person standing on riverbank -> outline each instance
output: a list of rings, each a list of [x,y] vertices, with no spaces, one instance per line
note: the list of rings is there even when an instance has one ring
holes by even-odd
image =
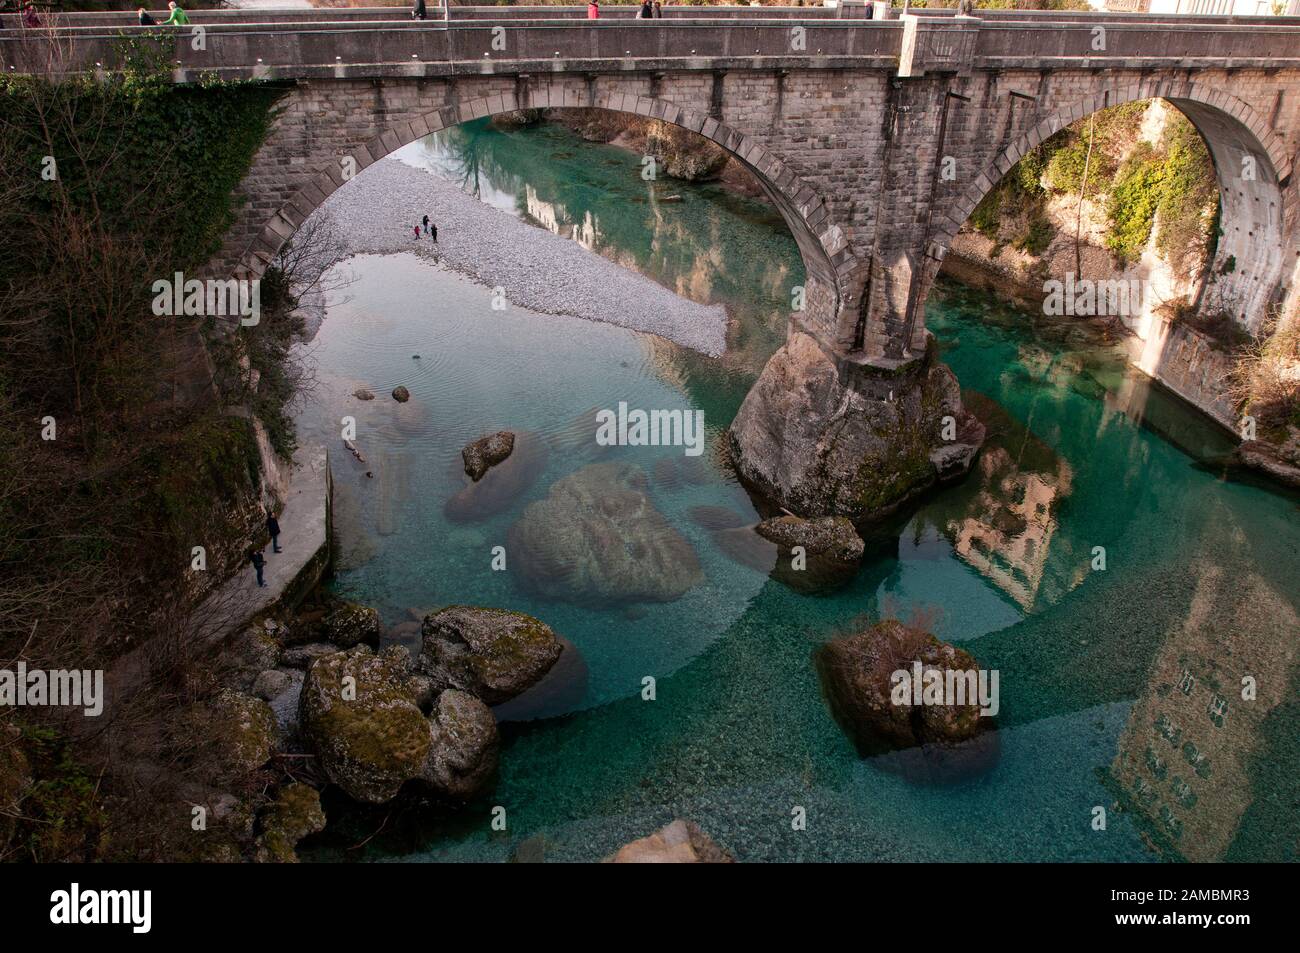
[[[261,552],[254,549],[250,549],[249,554],[249,559],[256,573],[257,584],[260,589],[266,586],[263,576],[263,572],[265,564],[265,560]]]
[[[428,225],[428,231],[433,242],[437,244],[437,227],[435,223],[430,222]]]
[[[425,234],[429,234],[430,230],[430,220],[428,215],[426,213],[423,217],[422,222]]]
[[[170,15],[168,19],[164,21],[162,25],[189,25],[188,14],[173,0],[167,5],[170,11]]]
[[[280,527],[273,511],[268,509],[267,512],[266,526],[269,533],[273,548],[273,553],[278,553],[282,552],[278,542],[278,537],[280,534]]]
[[[418,240],[421,234],[420,225],[416,223],[413,227],[414,238]]]
[[[587,18],[591,20],[598,19],[600,15],[599,10],[599,5],[597,0],[591,0],[587,6]]]

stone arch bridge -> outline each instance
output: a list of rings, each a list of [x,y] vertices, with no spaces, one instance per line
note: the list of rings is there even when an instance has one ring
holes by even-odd
[[[1199,128],[1212,152],[1222,197],[1221,236],[1201,307],[1227,311],[1252,330],[1290,289],[1298,255],[1293,157],[1300,137],[1300,18],[1166,17],[1114,14],[980,11],[980,20],[937,10],[900,18],[864,19],[864,8],[669,8],[663,21],[634,21],[628,8],[589,22],[580,8],[455,7],[451,21],[412,22],[397,10],[196,12],[193,27],[172,30],[176,82],[196,81],[205,75],[283,82],[283,112],[240,188],[247,202],[216,266],[227,273],[259,274],[309,213],[356,171],[431,131],[479,117],[525,108],[593,106],[658,118],[706,136],[736,156],[752,171],[781,211],[801,249],[808,273],[807,307],[794,319],[829,351],[854,363],[894,367],[924,347],[924,301],[948,246],[975,205],[1022,155],[1063,127],[1104,107],[1155,97],[1171,100]],[[141,32],[124,14],[73,14],[48,32],[0,31],[0,64],[7,72],[114,68],[122,35]]]
[[[635,21],[629,7],[588,22],[582,8],[456,7],[450,19],[413,22],[400,10],[197,12],[191,26],[153,33],[172,60],[174,82],[252,78],[284,85],[282,111],[239,189],[246,202],[212,270],[241,277],[259,276],[310,213],[361,169],[428,133],[476,118],[527,108],[600,107],[659,119],[699,133],[740,158],[780,210],[801,249],[807,272],[806,308],[792,315],[790,338],[765,369],[730,429],[732,449],[741,477],[764,498],[800,515],[841,514],[864,519],[884,513],[935,482],[965,471],[983,437],[983,427],[963,409],[949,369],[926,359],[925,301],[946,252],[969,213],[1023,155],[1066,125],[1107,107],[1158,96],[1170,101],[1197,126],[1210,148],[1221,194],[1220,237],[1199,305],[1256,332],[1279,307],[1291,313],[1300,240],[1293,162],[1300,135],[1300,18],[1157,17],[1127,14],[980,11],[979,19],[937,9],[903,17],[877,3],[873,19],[853,0],[834,8],[668,7],[664,20]],[[123,37],[141,33],[126,14],[77,14],[45,30],[0,29],[0,68],[11,73],[108,71],[120,66]],[[1175,337],[1168,326],[1147,341],[1139,364],[1229,426],[1234,422],[1206,344]]]

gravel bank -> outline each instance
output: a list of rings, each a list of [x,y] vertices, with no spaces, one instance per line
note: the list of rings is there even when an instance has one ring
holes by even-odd
[[[530,310],[600,321],[653,334],[716,357],[725,351],[726,314],[722,305],[704,305],[686,300],[644,276],[631,272],[563,237],[551,233],[483,203],[435,175],[392,158],[380,160],[330,196],[317,214],[328,213],[339,225],[351,254],[415,253],[437,261],[490,286],[501,286],[510,303]],[[411,227],[426,214],[439,226],[439,242],[435,245],[426,237],[415,240]]]

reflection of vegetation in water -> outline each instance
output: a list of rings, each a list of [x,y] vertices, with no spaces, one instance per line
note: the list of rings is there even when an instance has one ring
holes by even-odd
[[[430,136],[423,141],[423,161],[473,195],[500,205],[509,200],[516,215],[574,240],[605,257],[649,277],[692,301],[728,306],[728,351],[722,362],[733,379],[720,406],[731,406],[728,419],[767,358],[783,341],[793,288],[803,282],[803,268],[797,247],[774,208],[712,184],[699,185],[673,180],[644,181],[639,157],[617,147],[582,143],[574,133],[554,123],[503,131],[479,119]],[[716,363],[677,347],[662,348],[655,344],[656,359],[673,362],[688,389],[705,385],[699,370],[705,363],[710,369],[711,386],[716,386]]]

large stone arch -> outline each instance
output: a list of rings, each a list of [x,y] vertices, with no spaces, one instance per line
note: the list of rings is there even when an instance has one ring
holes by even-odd
[[[806,268],[806,303],[802,319],[814,333],[829,343],[835,339],[837,315],[847,295],[841,276],[851,273],[856,263],[842,229],[832,221],[829,205],[782,160],[752,137],[696,109],[679,106],[664,100],[613,91],[589,96],[543,85],[521,97],[518,93],[499,93],[442,105],[410,121],[397,123],[340,158],[328,161],[271,215],[242,253],[234,270],[237,277],[259,278],[298,228],[333,192],[370,165],[398,149],[426,135],[471,120],[527,108],[594,107],[659,119],[702,135],[733,155],[750,171],[779,210],[798,245]]]
[[[941,230],[932,235],[927,257],[932,263],[930,281],[956,234],[980,202],[1025,154],[1066,126],[1103,109],[1137,101],[1159,98],[1169,101],[1193,123],[1206,143],[1218,177],[1221,207],[1219,226],[1222,232],[1210,270],[1214,281],[1205,281],[1198,306],[1212,310],[1227,310],[1252,331],[1258,329],[1284,275],[1284,241],[1288,196],[1283,187],[1292,175],[1292,163],[1283,140],[1250,105],[1221,89],[1191,81],[1152,81],[1118,86],[1054,111],[1005,149],[959,195]],[[923,323],[924,294],[916,310]],[[1249,166],[1255,178],[1247,178]]]

